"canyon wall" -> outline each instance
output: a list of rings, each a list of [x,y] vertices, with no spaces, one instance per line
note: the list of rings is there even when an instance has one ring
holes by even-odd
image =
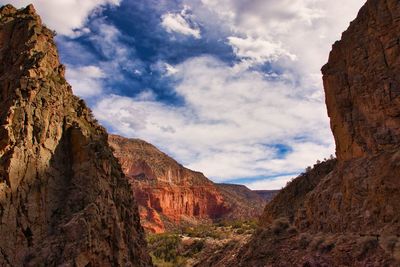
[[[145,228],[153,232],[163,232],[180,226],[211,222],[222,219],[245,219],[256,218],[262,211],[265,201],[245,187],[214,184],[201,173],[187,169],[149,143],[138,139],[129,139],[115,135],[109,135],[109,142],[114,151],[114,155],[118,158],[135,194],[137,200],[139,204],[142,221]]]
[[[400,266],[400,157],[400,2],[396,0],[368,0],[361,9],[357,17],[343,34],[341,40],[334,44],[327,63],[322,69],[327,108],[331,123],[331,128],[335,138],[337,158],[315,165],[313,169],[301,175],[288,184],[266,207],[261,219],[262,227],[247,245],[241,248],[234,259],[223,256],[229,254],[229,248],[204,261],[199,265],[238,266]]]
[[[31,5],[24,9],[18,10],[10,5],[0,7],[0,84],[1,88],[0,101],[1,109],[0,118],[0,266],[151,266],[151,260],[146,250],[146,245],[136,203],[119,164],[107,143],[107,133],[96,121],[83,101],[73,95],[71,88],[64,78],[65,67],[60,64],[56,47],[53,39],[54,33],[45,27]]]

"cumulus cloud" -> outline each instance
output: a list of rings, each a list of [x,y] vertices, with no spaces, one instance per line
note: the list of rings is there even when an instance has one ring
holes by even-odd
[[[138,137],[151,142],[189,167],[203,172],[215,181],[226,181],[244,178],[274,176],[245,184],[254,189],[280,189],[292,176],[287,173],[299,173],[317,160],[329,156],[335,149],[326,114],[319,68],[326,62],[331,45],[354,17],[364,0],[347,1],[309,0],[182,0],[183,6],[171,8],[172,4],[161,1],[156,23],[160,31],[169,33],[174,44],[177,37],[193,37],[178,39],[184,44],[206,42],[211,38],[228,49],[236,59],[223,62],[210,55],[187,58],[183,55],[176,56],[173,64],[164,58],[156,58],[146,66],[138,58],[132,45],[125,43],[127,39],[111,21],[98,16],[86,17],[105,5],[118,5],[121,0],[55,1],[33,0],[35,5],[46,24],[60,33],[69,35],[69,39],[62,39],[62,46],[73,54],[77,47],[72,38],[80,36],[94,48],[96,53],[79,53],[81,62],[68,64],[67,77],[77,95],[87,98],[95,97],[94,114],[112,131],[131,137]],[[155,88],[142,87],[139,94],[132,93],[133,88],[127,88],[125,94],[133,97],[118,95],[122,88],[113,88],[107,81],[124,81],[127,72],[144,78],[148,69],[151,73],[148,77],[160,76],[168,80],[175,96],[181,100],[178,105],[159,101]],[[17,0],[14,5],[26,5],[29,1]],[[285,152],[278,147],[287,147]]]
[[[183,106],[173,106],[164,104],[151,99],[134,99],[117,95],[107,96],[95,106],[94,113],[100,120],[113,127],[114,131],[127,136],[135,136],[159,145],[164,150],[191,168],[202,171],[217,182],[237,178],[303,170],[305,166],[312,164],[319,158],[327,157],[332,152],[333,144],[324,106],[318,101],[304,97],[300,99],[292,97],[295,86],[286,80],[268,80],[258,72],[246,70],[239,72],[233,67],[211,57],[200,57],[190,59],[173,67],[178,70],[174,76],[177,82],[174,92],[184,99]],[[276,143],[291,147],[290,155],[279,155],[275,147],[268,145]]]
[[[57,31],[59,34],[75,36],[77,33],[73,31],[82,27],[88,16],[93,10],[99,7],[107,5],[119,5],[121,0],[87,0],[83,1],[73,0],[54,1],[38,0],[15,0],[11,2],[16,7],[20,8],[32,3],[41,16],[44,23],[52,29]],[[7,4],[11,1],[4,0],[0,0],[0,4]]]
[[[342,31],[346,29],[350,21],[355,18],[357,12],[366,0],[356,0],[352,1],[342,0],[335,1],[323,0],[318,1],[312,0],[256,0],[252,1],[230,0],[183,0],[187,4],[193,6],[193,11],[196,18],[205,28],[219,28],[229,29],[226,33],[228,41],[232,46],[238,57],[242,58],[246,55],[255,57],[259,60],[252,63],[260,63],[261,59],[260,55],[265,55],[264,59],[276,61],[276,67],[280,68],[291,69],[299,76],[305,86],[312,86],[314,90],[321,90],[320,68],[326,62],[331,46],[335,40],[339,39]],[[241,50],[237,43],[231,42],[232,38],[239,38],[243,43],[248,43]],[[251,42],[244,42],[242,40],[251,40]]]
[[[251,37],[243,38],[231,36],[228,38],[228,42],[233,48],[235,53],[238,57],[243,59],[252,61],[255,63],[259,63],[272,62],[277,60],[281,57],[285,56],[292,60],[296,60],[296,56],[291,54],[283,48],[280,43],[272,42],[260,38],[256,39]]]
[[[244,185],[253,190],[263,189],[274,190],[279,190],[286,186],[287,183],[295,177],[292,175],[285,175],[283,176],[279,176],[277,177],[264,179],[255,181],[256,182],[244,183]]]
[[[163,15],[161,19],[162,19],[161,24],[166,30],[167,32],[171,33],[173,32],[178,33],[184,35],[191,36],[197,39],[201,38],[201,35],[200,30],[197,25],[190,21],[192,16],[191,16],[187,7],[186,7],[179,13],[169,13],[169,12]]]
[[[71,66],[67,67],[66,76],[67,80],[71,85],[75,94],[81,97],[85,98],[94,96],[102,94],[102,88],[103,86],[101,81],[105,76],[104,72],[100,68],[96,66],[84,66],[75,68]]]

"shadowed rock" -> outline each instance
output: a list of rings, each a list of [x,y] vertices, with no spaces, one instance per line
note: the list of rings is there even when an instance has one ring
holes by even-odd
[[[64,66],[60,64],[52,32],[43,26],[32,5],[20,10],[8,5],[0,8],[0,82],[1,89],[0,100],[1,109],[0,118],[0,266],[148,266],[152,263],[146,251],[146,246],[136,203],[119,165],[107,143],[107,133],[96,121],[83,101],[73,95],[71,89],[64,77]]]

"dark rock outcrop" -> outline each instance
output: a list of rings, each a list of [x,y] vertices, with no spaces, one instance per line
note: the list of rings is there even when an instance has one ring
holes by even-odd
[[[32,5],[18,11],[9,4],[0,8],[0,84],[1,88],[0,101],[1,109],[0,118],[0,266],[150,266],[151,260],[147,253],[143,230],[140,223],[137,205],[119,164],[108,145],[106,131],[95,120],[83,101],[73,95],[70,87],[64,78],[64,66],[59,63],[58,55],[52,32],[43,26]]]
[[[136,139],[129,139],[115,135],[109,135],[109,142],[114,151],[114,155],[118,158],[135,194],[138,201],[143,225],[148,230],[154,232],[163,232],[180,226],[210,222],[221,219],[244,219],[255,218],[261,214],[265,202],[250,190],[239,186],[226,186],[215,184],[208,179],[201,173],[187,169],[149,143]]]

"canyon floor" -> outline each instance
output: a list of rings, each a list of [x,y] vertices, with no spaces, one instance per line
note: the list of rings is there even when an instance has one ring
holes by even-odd
[[[202,262],[223,252],[229,250],[232,257],[234,257],[239,248],[249,241],[251,237],[258,228],[258,224],[256,219],[252,220],[239,221],[223,221],[212,224],[203,224],[184,228],[178,231],[168,232],[159,234],[151,233],[147,233],[147,240],[149,249],[154,265],[159,267],[192,266],[199,266]]]

